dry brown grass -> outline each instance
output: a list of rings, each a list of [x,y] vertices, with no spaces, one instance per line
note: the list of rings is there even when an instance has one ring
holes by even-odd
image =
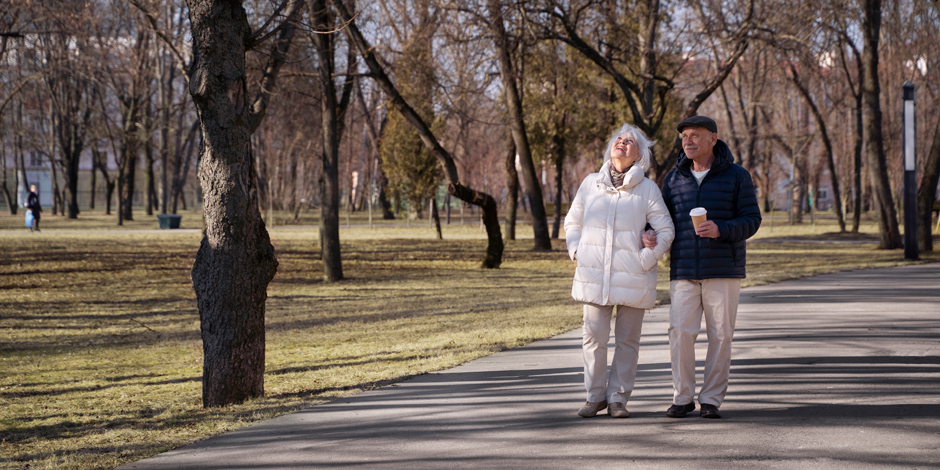
[[[330,284],[322,282],[316,228],[275,228],[270,232],[281,266],[269,289],[267,308],[266,397],[240,405],[208,410],[200,408],[201,345],[197,310],[188,275],[200,238],[199,231],[157,231],[155,219],[131,222],[115,230],[113,218],[86,211],[78,222],[47,216],[40,234],[30,234],[20,227],[21,217],[0,216],[0,389],[0,468],[108,468],[290,411],[408,377],[440,369],[574,328],[580,324],[580,309],[568,296],[573,266],[559,241],[550,253],[531,253],[531,239],[510,242],[500,270],[479,270],[485,239],[477,224],[445,226],[443,242],[422,222],[408,227],[376,221],[377,229],[369,231],[360,215],[353,219],[351,228],[341,230],[346,281]],[[837,270],[904,264],[901,251],[877,251],[872,244],[854,240],[820,243],[824,229],[813,235],[808,227],[782,228],[777,219],[773,234],[763,230],[749,248],[749,285]],[[667,270],[660,269],[660,299],[667,299]],[[192,228],[199,215],[186,214],[182,226]],[[760,239],[790,237],[785,243]],[[939,261],[932,253],[925,260]]]

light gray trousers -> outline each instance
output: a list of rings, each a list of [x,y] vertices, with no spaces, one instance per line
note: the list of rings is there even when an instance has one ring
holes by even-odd
[[[731,350],[740,293],[740,279],[707,279],[702,281],[686,280],[671,281],[670,287],[671,299],[669,337],[674,389],[673,404],[685,405],[693,402],[696,386],[695,359],[695,345],[704,317],[708,342],[704,368],[704,378],[699,394],[699,403],[720,406],[727,391],[730,375]]]
[[[626,404],[634,388],[642,326],[645,310],[618,305],[616,319],[614,323],[615,350],[609,373],[607,369],[607,345],[610,335],[613,306],[601,306],[585,303],[583,309],[583,349],[585,386],[587,393],[587,401],[592,402],[608,401]]]

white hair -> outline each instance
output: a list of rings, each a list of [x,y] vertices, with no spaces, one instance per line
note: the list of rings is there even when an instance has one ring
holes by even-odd
[[[621,128],[612,134],[606,146],[604,154],[604,162],[610,161],[612,148],[618,136],[625,134],[630,134],[636,142],[639,150],[639,157],[636,163],[645,171],[649,170],[651,163],[651,147],[655,145],[655,141],[651,140],[638,128],[629,124],[624,124]]]

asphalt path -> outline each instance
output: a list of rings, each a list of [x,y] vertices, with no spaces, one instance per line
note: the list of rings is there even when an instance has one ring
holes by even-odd
[[[493,469],[648,468],[813,468],[826,469],[940,468],[940,263],[824,275],[742,290],[734,344],[731,382],[720,420],[701,419],[697,411],[682,420],[665,418],[672,394],[667,335],[668,306],[646,313],[636,390],[628,404],[629,419],[612,419],[603,412],[590,420],[575,415],[583,399],[580,329],[442,371],[297,412],[121,467],[125,469],[284,469],[323,468],[402,469],[480,468]],[[704,331],[699,339],[699,376],[704,356]]]

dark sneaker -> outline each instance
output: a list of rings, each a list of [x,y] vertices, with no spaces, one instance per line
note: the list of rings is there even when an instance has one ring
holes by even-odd
[[[623,403],[617,402],[611,402],[608,407],[608,415],[614,418],[629,418],[630,414]]]
[[[701,404],[701,417],[711,419],[717,419],[721,418],[718,407],[714,405],[708,404]]]
[[[695,410],[695,406],[694,402],[684,405],[678,405],[674,404],[666,411],[666,416],[672,418],[682,418],[687,417],[688,413]]]
[[[587,402],[578,410],[578,415],[585,418],[595,417],[598,412],[603,409],[607,407],[608,401],[604,400],[599,402]]]

